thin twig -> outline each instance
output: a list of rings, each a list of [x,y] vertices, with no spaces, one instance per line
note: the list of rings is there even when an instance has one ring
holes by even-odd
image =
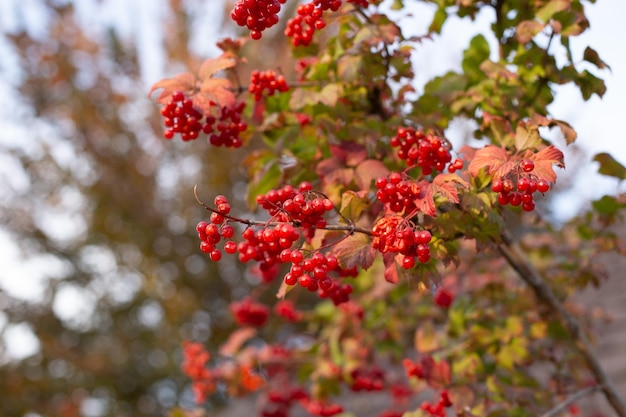
[[[231,221],[243,224],[249,226],[255,226],[272,227],[287,223],[297,227],[301,226],[298,221],[282,222],[278,222],[247,219],[238,217],[223,213],[203,202],[199,197],[197,193],[197,185],[194,185],[194,195],[197,202],[207,210],[218,214]],[[351,235],[355,233],[361,233],[369,236],[373,236],[371,230],[360,228],[352,223],[345,225],[327,225],[323,227],[316,227],[317,229],[333,231],[344,231]]]
[[[609,403],[619,417],[626,417],[626,404],[623,399],[618,393],[615,387],[601,365],[599,359],[581,326],[575,318],[569,313],[537,270],[528,260],[521,250],[505,232],[501,235],[502,241],[498,246],[499,251],[518,274],[532,289],[539,300],[546,304],[550,309],[560,317],[571,336],[578,351],[582,355]]]
[[[577,392],[547,412],[541,415],[540,417],[555,417],[564,412],[567,407],[581,398],[588,395],[593,393],[598,390],[599,390],[603,387],[596,385],[594,386],[585,388]]]

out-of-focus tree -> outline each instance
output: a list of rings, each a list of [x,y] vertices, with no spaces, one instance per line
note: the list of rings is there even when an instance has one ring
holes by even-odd
[[[4,98],[5,106],[15,106],[15,113],[7,112],[15,129],[4,132],[0,155],[13,171],[14,181],[3,181],[0,208],[0,231],[20,247],[15,264],[27,265],[35,259],[46,264],[39,296],[26,300],[0,288],[0,309],[5,331],[12,328],[30,329],[36,336],[39,348],[34,355],[17,360],[0,348],[0,416],[19,416],[31,413],[48,416],[103,415],[128,416],[155,416],[183,400],[188,382],[180,376],[180,339],[222,341],[232,323],[224,306],[247,281],[242,269],[228,261],[218,268],[200,254],[194,228],[202,214],[191,191],[195,182],[214,193],[241,186],[236,153],[214,150],[210,162],[191,146],[163,146],[161,125],[146,94],[146,81],[140,78],[140,66],[150,64],[138,61],[138,45],[115,30],[88,31],[72,6],[42,1],[36,5],[49,22],[34,35],[27,25],[20,22],[0,35],[17,62],[12,96]],[[190,51],[189,13],[180,0],[168,3],[163,23],[163,49],[168,66],[192,66],[201,60]],[[10,274],[11,278],[28,281],[35,277]],[[94,14],[103,5],[93,4]],[[15,177],[24,181],[15,186]]]

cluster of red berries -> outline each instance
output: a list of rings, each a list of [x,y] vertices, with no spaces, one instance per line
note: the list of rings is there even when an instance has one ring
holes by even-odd
[[[446,412],[444,409],[452,406],[452,403],[446,390],[442,390],[437,404],[433,405],[428,402],[423,402],[420,408],[431,416],[434,417],[446,417]]]
[[[161,113],[165,128],[164,137],[169,140],[173,138],[176,133],[180,134],[182,141],[188,141],[197,139],[201,131],[209,135],[209,142],[215,146],[240,147],[242,142],[238,135],[247,129],[247,124],[243,122],[241,116],[245,106],[244,102],[228,107],[221,107],[218,118],[208,113],[206,116],[196,109],[191,98],[186,97],[183,92],[177,91],[172,94],[170,100],[162,106]]]
[[[373,238],[372,247],[384,254],[388,252],[397,253],[404,255],[401,262],[401,266],[406,269],[410,269],[414,267],[416,259],[423,264],[430,260],[430,250],[429,243],[433,237],[428,230],[416,230],[408,224],[404,218],[399,216],[391,216],[389,217],[384,217],[377,221],[372,230]]]
[[[398,148],[397,154],[400,159],[405,160],[409,166],[420,166],[424,175],[429,175],[435,170],[441,172],[452,159],[450,152],[450,146],[448,142],[433,134],[427,134],[420,130],[408,127],[402,127],[397,130],[397,135],[391,138],[390,146]]]
[[[248,297],[238,302],[232,302],[230,305],[230,309],[237,323],[241,325],[248,325],[256,327],[260,327],[265,324],[269,316],[269,311],[268,307],[262,304],[254,302],[251,298]]]
[[[492,190],[498,193],[498,202],[503,205],[510,204],[513,206],[521,206],[524,211],[533,211],[535,207],[534,194],[537,191],[544,193],[550,190],[550,183],[544,179],[538,179],[531,173],[534,169],[534,162],[529,159],[524,159],[519,164],[517,168],[511,171],[506,177],[493,180],[492,185]]]
[[[210,222],[202,221],[197,224],[196,229],[200,242],[200,248],[202,252],[209,254],[211,260],[218,262],[222,257],[222,252],[215,246],[223,239],[231,239],[234,235],[235,230],[230,224],[226,223],[225,215],[229,214],[231,207],[226,197],[222,195],[217,195],[214,200],[217,212],[213,212],[210,218]],[[224,244],[224,251],[229,254],[235,253],[237,249],[237,244],[231,240],[227,240]]]
[[[242,121],[242,114],[245,107],[245,102],[241,102],[230,107],[222,107],[218,118],[211,116],[207,116],[203,131],[209,135],[209,141],[212,145],[239,148],[243,144],[239,135],[247,129],[247,124]],[[218,124],[214,127],[215,121]]]
[[[375,367],[370,369],[361,368],[357,368],[350,373],[353,382],[350,388],[353,391],[379,391],[383,389],[384,383],[384,372],[379,368]]]
[[[284,223],[256,230],[248,228],[241,234],[244,240],[239,243],[237,247],[239,254],[239,260],[244,263],[251,261],[259,262],[259,268],[263,271],[267,271],[281,261],[280,257],[282,252],[291,247],[294,243],[300,239],[300,233],[291,223]]]
[[[322,17],[323,11],[322,7],[318,7],[313,3],[298,5],[296,16],[288,21],[284,32],[285,36],[292,38],[292,44],[294,47],[301,46],[307,46],[311,44],[315,31],[323,29],[326,25],[326,23]]]
[[[179,133],[183,141],[188,141],[196,139],[203,128],[201,121],[203,116],[199,111],[194,108],[193,101],[189,98],[185,97],[184,93],[178,91],[173,93],[170,99],[161,109],[161,114],[163,117],[163,123],[166,128],[164,132],[164,137],[169,140],[173,138],[176,133]]]
[[[333,281],[333,285],[327,290],[320,288],[318,292],[318,296],[323,299],[327,298],[331,300],[335,306],[341,305],[350,301],[350,295],[353,291],[353,287],[349,284],[340,284]]]
[[[238,0],[231,13],[231,18],[240,26],[246,26],[250,31],[251,38],[257,40],[261,38],[263,31],[275,25],[279,21],[278,14],[281,9],[281,4],[285,4],[286,0]]]
[[[312,292],[316,291],[319,289],[328,290],[333,286],[333,282],[328,273],[337,269],[339,265],[337,258],[333,255],[325,255],[320,252],[315,252],[309,257],[305,259],[302,251],[298,250],[284,249],[280,255],[280,260],[286,263],[290,262],[292,264],[290,269],[284,278],[284,282],[288,285],[293,285],[298,284]]]
[[[397,213],[404,211],[409,213],[416,209],[414,202],[420,195],[422,191],[418,183],[412,180],[403,179],[403,175],[397,172],[392,172],[386,177],[380,177],[374,182],[377,189],[376,197],[381,202],[387,204],[390,210]]]
[[[289,90],[289,86],[286,81],[284,76],[278,74],[274,71],[270,70],[263,71],[253,70],[250,79],[249,92],[253,94],[256,101],[261,101],[264,91],[270,96],[274,95],[276,91],[285,92]]]
[[[326,220],[324,214],[334,209],[334,203],[320,193],[312,191],[312,185],[308,182],[303,182],[296,188],[290,185],[286,185],[277,190],[270,190],[267,194],[258,196],[256,200],[258,205],[269,212],[273,219],[279,222],[292,222],[304,228],[316,228],[318,229],[326,227]]]
[[[311,415],[325,417],[329,417],[343,412],[343,407],[338,404],[327,403],[323,401],[306,398],[301,400],[301,404],[306,411]]]
[[[267,393],[267,402],[261,412],[261,417],[288,417],[290,409],[293,403],[297,401],[302,401],[308,398],[308,394],[301,389],[288,389],[284,390],[272,390]]]
[[[451,173],[453,173],[459,170],[463,169],[464,164],[462,159],[458,158],[456,158],[453,162],[448,165],[448,171]]]
[[[193,383],[192,387],[197,403],[204,403],[209,395],[215,391],[216,383],[214,376],[206,366],[206,364],[210,358],[209,354],[200,343],[184,341],[183,346],[183,362],[181,366],[183,372],[190,377]]]
[[[302,313],[296,309],[294,303],[289,300],[279,300],[274,307],[274,311],[277,315],[282,317],[286,320],[292,322],[299,322],[302,318]]]

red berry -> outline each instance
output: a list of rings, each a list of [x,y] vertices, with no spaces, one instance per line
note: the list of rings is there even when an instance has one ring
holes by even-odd
[[[537,190],[542,193],[549,191],[550,187],[550,185],[547,180],[541,179],[538,181],[537,182]]]
[[[534,163],[532,160],[528,159],[523,159],[520,163],[520,165],[521,169],[525,172],[529,172],[533,171],[534,167]]]

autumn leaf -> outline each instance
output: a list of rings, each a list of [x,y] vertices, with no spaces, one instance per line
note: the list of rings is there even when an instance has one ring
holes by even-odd
[[[427,382],[429,386],[435,389],[443,388],[449,384],[451,380],[451,369],[449,363],[443,359],[436,361],[430,356],[425,356],[420,362],[423,378]]]
[[[515,141],[515,146],[518,151],[529,149],[537,148],[542,143],[538,128],[526,122],[520,122],[517,126],[516,130]]]
[[[384,277],[386,281],[392,284],[397,284],[399,280],[398,272],[396,267],[395,254],[391,253],[392,252],[388,252],[383,255],[383,262],[385,266]]]
[[[483,148],[476,151],[472,160],[469,165],[468,170],[473,176],[477,176],[479,171],[483,168],[485,168],[488,174],[497,178],[504,176],[510,172],[515,165],[515,162],[511,160],[510,156],[506,150],[500,147],[492,145],[488,145]]]
[[[232,84],[229,80],[221,78],[209,78],[204,80],[200,86],[200,92],[206,96],[206,97],[222,107],[231,107],[235,102],[235,93],[231,90]]]
[[[150,95],[155,91],[159,89],[163,90],[157,98],[157,102],[162,103],[166,103],[170,98],[173,93],[179,91],[184,93],[185,95],[190,96],[195,92],[196,77],[190,73],[183,73],[171,78],[161,80],[154,84],[150,90],[149,95]]]
[[[356,266],[366,270],[372,265],[377,252],[372,247],[370,238],[366,234],[356,233],[346,238],[338,243],[332,248],[331,253],[336,256],[342,268],[349,269]]]
[[[371,187],[371,182],[380,177],[386,177],[389,173],[388,168],[380,161],[372,159],[367,159],[356,166],[355,175],[355,181],[360,190],[367,190]]]
[[[364,210],[369,207],[370,204],[366,192],[359,192],[359,193],[349,190],[342,194],[342,200],[341,204],[340,213],[346,218],[350,220],[354,221],[358,220]]]
[[[229,53],[225,53],[220,56],[216,58],[206,59],[201,65],[198,71],[198,76],[201,81],[204,81],[208,79],[213,77],[217,72],[230,68],[234,67],[236,64],[236,59],[233,54]]]
[[[538,152],[529,156],[529,159],[533,160],[535,165],[534,167],[533,174],[539,179],[543,179],[550,182],[555,182],[557,177],[553,167],[554,164],[560,168],[564,168],[565,166],[563,161],[564,157],[563,153],[553,145],[551,145]]]

